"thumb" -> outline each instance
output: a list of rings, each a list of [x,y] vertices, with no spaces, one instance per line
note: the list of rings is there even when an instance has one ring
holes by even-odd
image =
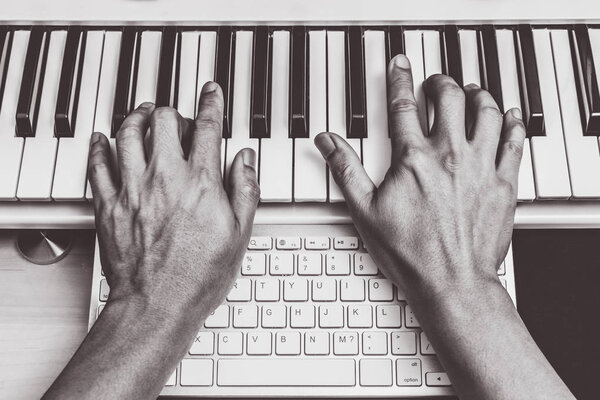
[[[260,196],[260,188],[257,180],[256,165],[256,154],[254,150],[246,148],[238,152],[232,164],[229,176],[229,198],[232,209],[240,226],[241,232],[247,232],[252,226],[256,209]]]
[[[366,204],[371,198],[376,188],[364,169],[357,154],[349,144],[338,135],[331,133],[321,133],[315,139],[315,144],[325,159],[328,165],[336,183],[340,188],[347,202],[354,207]]]

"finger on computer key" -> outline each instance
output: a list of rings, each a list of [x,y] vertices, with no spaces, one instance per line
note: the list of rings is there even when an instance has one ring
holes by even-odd
[[[453,147],[461,144],[466,141],[465,123],[465,95],[463,89],[449,76],[440,74],[436,74],[429,77],[425,82],[424,88],[426,94],[433,104],[435,119],[434,127],[429,136],[435,140]]]
[[[473,121],[471,130],[468,135],[472,143],[483,157],[494,162],[497,151],[503,119],[502,115],[497,104],[490,93],[473,84],[468,84],[464,89],[466,100],[467,113]]]
[[[217,173],[221,174],[221,152],[223,113],[224,102],[222,91],[219,85],[214,82],[208,82],[203,86],[199,100],[197,116],[194,125],[191,141],[191,145],[189,158],[193,165],[204,169],[208,169]]]
[[[88,160],[88,177],[94,196],[94,203],[98,206],[114,196],[117,192],[114,176],[112,169],[110,145],[108,140],[104,134],[95,131],[91,138],[90,154]]]
[[[260,196],[260,188],[258,184],[256,171],[257,157],[255,150],[245,148],[238,152],[232,164],[229,174],[229,196],[232,209],[240,226],[241,233],[249,234],[251,230],[255,212]]]
[[[315,144],[326,161],[328,166],[335,181],[340,188],[347,202],[353,207],[359,207],[367,205],[371,199],[376,187],[367,174],[358,156],[354,150],[344,139],[337,135],[332,133],[321,133],[315,137]]]
[[[518,180],[519,169],[523,152],[524,141],[526,136],[526,130],[522,120],[520,109],[514,108],[505,113],[504,118],[498,151],[497,169],[499,176],[508,181],[514,183],[515,187]]]
[[[397,154],[404,148],[419,143],[424,140],[424,135],[421,128],[418,112],[418,107],[414,95],[411,68],[410,63],[407,57],[403,55],[397,55],[389,64],[387,73],[388,91],[388,103],[390,126],[390,133],[392,141],[392,154]]]
[[[146,167],[146,159],[144,145],[144,138],[149,125],[151,116],[155,108],[153,103],[143,103],[125,118],[116,136],[117,156],[117,160],[121,177],[121,182],[125,184],[132,179],[135,179],[142,175]]]

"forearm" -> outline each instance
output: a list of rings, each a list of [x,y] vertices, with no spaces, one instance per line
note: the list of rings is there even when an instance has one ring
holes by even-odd
[[[409,300],[423,328],[434,347],[439,358],[449,375],[458,396],[462,399],[512,399],[516,398],[539,399],[564,399],[573,397],[534,342],[513,305],[508,295],[499,282],[490,279],[465,287],[459,287],[439,291],[423,286],[420,294],[416,291],[409,295]]]
[[[201,322],[182,312],[173,314],[141,302],[124,300],[108,304],[95,324],[69,363],[43,397],[45,399],[88,399],[111,398],[144,399],[155,398],[187,349]]]

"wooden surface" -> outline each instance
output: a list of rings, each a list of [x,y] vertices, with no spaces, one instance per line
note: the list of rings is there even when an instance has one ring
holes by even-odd
[[[4,1],[0,20],[21,22],[38,21],[60,22],[71,21],[110,23],[120,23],[127,21],[143,23],[162,22],[173,22],[195,24],[207,24],[220,22],[235,23],[279,23],[310,22],[322,24],[327,23],[344,23],[360,21],[390,22],[395,21],[417,24],[431,22],[441,23],[462,21],[479,22],[513,22],[517,21],[558,22],[572,22],[578,20],[600,23],[600,6],[597,0],[457,0],[453,1],[443,0],[226,0],[107,0],[97,1],[75,0],[19,0],[10,2]]]
[[[41,396],[65,365],[87,332],[87,322],[93,257],[94,231],[75,231],[73,247],[68,256],[58,263],[47,266],[34,265],[21,257],[15,245],[16,231],[0,230],[0,399],[35,399]]]

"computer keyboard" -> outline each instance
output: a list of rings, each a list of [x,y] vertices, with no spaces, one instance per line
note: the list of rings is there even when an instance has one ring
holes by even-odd
[[[162,393],[168,395],[275,397],[279,396],[376,397],[432,396],[452,394],[451,382],[436,357],[435,352],[406,301],[404,293],[381,274],[355,230],[349,225],[256,225],[236,281],[225,302],[210,315],[192,342],[188,353],[169,379]],[[109,291],[96,250],[90,311],[90,328],[104,306]],[[510,250],[498,272],[499,278],[515,303],[515,293],[512,255]]]

